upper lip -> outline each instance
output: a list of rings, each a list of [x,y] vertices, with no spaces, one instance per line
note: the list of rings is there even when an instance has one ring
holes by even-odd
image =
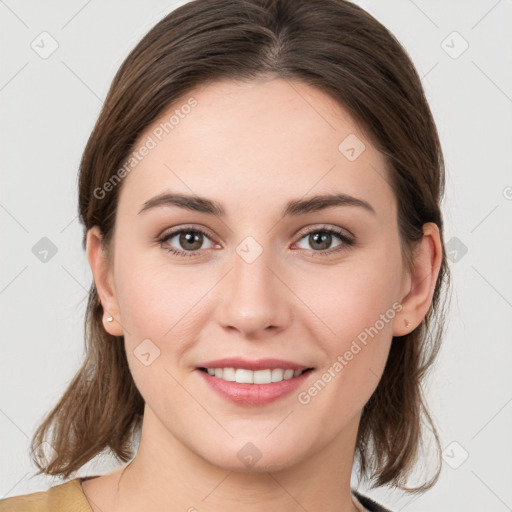
[[[205,362],[198,365],[198,368],[226,368],[230,367],[247,369],[252,370],[274,369],[279,368],[284,369],[305,370],[312,367],[306,366],[292,361],[288,361],[279,359],[269,358],[254,360],[248,360],[241,358],[224,358],[222,359]]]

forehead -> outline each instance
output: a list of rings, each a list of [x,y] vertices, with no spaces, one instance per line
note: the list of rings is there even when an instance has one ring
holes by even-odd
[[[139,211],[145,201],[165,190],[210,197],[226,205],[227,215],[235,214],[235,210],[258,201],[262,207],[279,208],[292,197],[337,192],[360,197],[371,203],[379,214],[394,214],[394,198],[389,182],[385,159],[341,105],[318,89],[296,81],[275,79],[249,82],[220,81],[198,87],[168,108],[142,133],[133,149],[141,154],[143,146],[151,147],[124,179],[119,208]]]

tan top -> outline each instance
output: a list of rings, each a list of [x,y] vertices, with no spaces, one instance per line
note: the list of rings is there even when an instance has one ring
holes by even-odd
[[[23,495],[10,497],[0,500],[0,512],[93,512],[93,511],[84,493],[81,484],[81,478],[76,478],[67,482],[56,485],[47,490]],[[355,503],[361,512],[371,512],[371,510],[364,507],[354,494],[352,494]]]
[[[52,487],[46,491],[42,491],[24,495],[11,497],[0,500],[0,512],[93,512],[91,507],[82,489],[80,479],[80,477]]]

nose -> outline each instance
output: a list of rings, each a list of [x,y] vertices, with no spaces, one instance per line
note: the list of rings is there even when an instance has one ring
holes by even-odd
[[[223,281],[223,288],[220,292],[220,303],[216,310],[217,321],[225,330],[236,330],[244,337],[254,339],[264,338],[269,335],[273,335],[289,326],[292,317],[291,311],[293,295],[285,283],[286,279],[280,267],[270,257],[270,250],[264,250],[254,261],[250,262],[235,252],[233,256],[233,268]]]

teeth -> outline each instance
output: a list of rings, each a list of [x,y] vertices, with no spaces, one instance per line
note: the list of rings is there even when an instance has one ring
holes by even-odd
[[[296,377],[302,374],[304,370],[282,369],[268,369],[252,371],[253,370],[229,367],[227,368],[206,368],[209,375],[231,382],[255,384],[268,384],[272,382],[278,382]]]

